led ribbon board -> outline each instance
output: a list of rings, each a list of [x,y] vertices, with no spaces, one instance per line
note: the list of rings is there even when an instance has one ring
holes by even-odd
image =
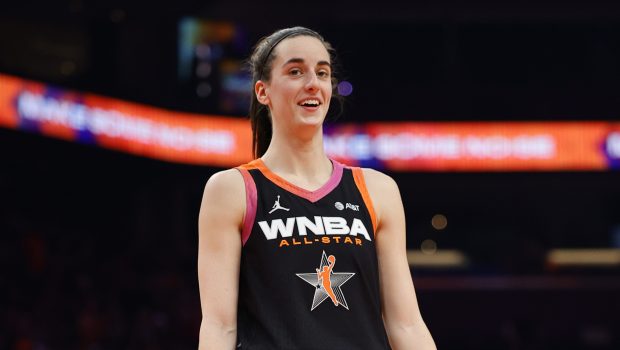
[[[463,122],[447,123],[425,122],[403,122],[329,125],[325,127],[325,144],[327,153],[332,157],[347,164],[402,171],[597,171],[620,168],[620,123],[600,122]],[[44,84],[0,74],[0,126],[98,146],[164,161],[223,167],[232,167],[251,160],[251,132],[248,119],[182,113],[85,93],[64,90]]]
[[[187,113],[181,113],[86,93],[80,93],[60,89],[43,84],[6,76],[0,75],[0,125],[11,128],[33,132],[52,137],[99,146],[136,155],[174,162],[220,166],[224,167],[245,162],[251,157],[251,132],[247,120],[223,117],[195,115]]]
[[[405,122],[401,123],[369,123],[362,126],[344,125],[328,129],[327,148],[333,157],[350,163],[401,171],[587,171],[606,170],[620,167],[620,123],[598,122],[502,122],[414,123]]]

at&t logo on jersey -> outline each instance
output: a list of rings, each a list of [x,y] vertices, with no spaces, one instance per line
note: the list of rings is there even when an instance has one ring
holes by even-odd
[[[349,226],[345,218],[339,217],[334,217],[314,216],[314,221],[304,216],[292,217],[284,219],[276,219],[269,221],[259,221],[258,224],[262,232],[267,240],[273,240],[281,238],[279,245],[280,247],[294,245],[323,244],[340,243],[347,244],[362,245],[362,241],[361,237],[368,241],[372,241],[369,233],[364,224],[360,219],[354,218]],[[308,236],[309,231],[314,236]]]
[[[344,206],[341,202],[335,202],[335,205],[336,209],[340,210],[349,209],[355,211],[359,211],[359,205],[355,205],[350,203],[346,203]]]

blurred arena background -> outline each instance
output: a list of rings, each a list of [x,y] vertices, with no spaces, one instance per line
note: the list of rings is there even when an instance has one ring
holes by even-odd
[[[440,349],[620,349],[620,4],[601,1],[458,1],[304,2],[199,1],[185,0],[163,3],[142,1],[24,0],[5,3],[0,12],[0,333],[0,349],[23,350],[80,349],[196,349],[201,315],[196,272],[197,218],[203,185],[212,173],[250,158],[245,117],[249,83],[241,66],[258,38],[284,26],[304,25],[320,31],[337,50],[345,102],[341,116],[326,127],[329,153],[346,163],[375,167],[393,176],[399,184],[406,209],[409,258],[423,316]]]

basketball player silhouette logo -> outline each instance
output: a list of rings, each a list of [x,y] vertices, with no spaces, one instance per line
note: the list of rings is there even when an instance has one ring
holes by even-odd
[[[316,269],[318,281],[321,284],[317,284],[317,288],[320,288],[322,286],[336,307],[338,306],[338,302],[334,293],[331,286],[331,275],[333,268],[335,264],[335,258],[333,255],[329,255],[328,259],[328,265],[322,267],[322,270]]]
[[[286,210],[284,211],[288,211],[290,210],[289,208],[285,208],[280,205],[280,195],[278,195],[276,200],[270,212],[268,213],[270,214],[279,209]]]
[[[345,310],[350,310],[341,287],[356,274],[349,272],[333,272],[336,259],[334,255],[327,255],[323,250],[320,262],[319,268],[315,268],[315,273],[296,273],[297,276],[310,285],[314,287],[314,294],[311,307],[311,311],[318,307],[324,301],[328,299],[332,301],[333,305],[337,307],[342,306]]]

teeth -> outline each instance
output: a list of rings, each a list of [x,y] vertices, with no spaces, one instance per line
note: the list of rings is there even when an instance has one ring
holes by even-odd
[[[307,106],[317,106],[319,105],[319,101],[317,100],[307,100],[303,102],[302,105]]]

